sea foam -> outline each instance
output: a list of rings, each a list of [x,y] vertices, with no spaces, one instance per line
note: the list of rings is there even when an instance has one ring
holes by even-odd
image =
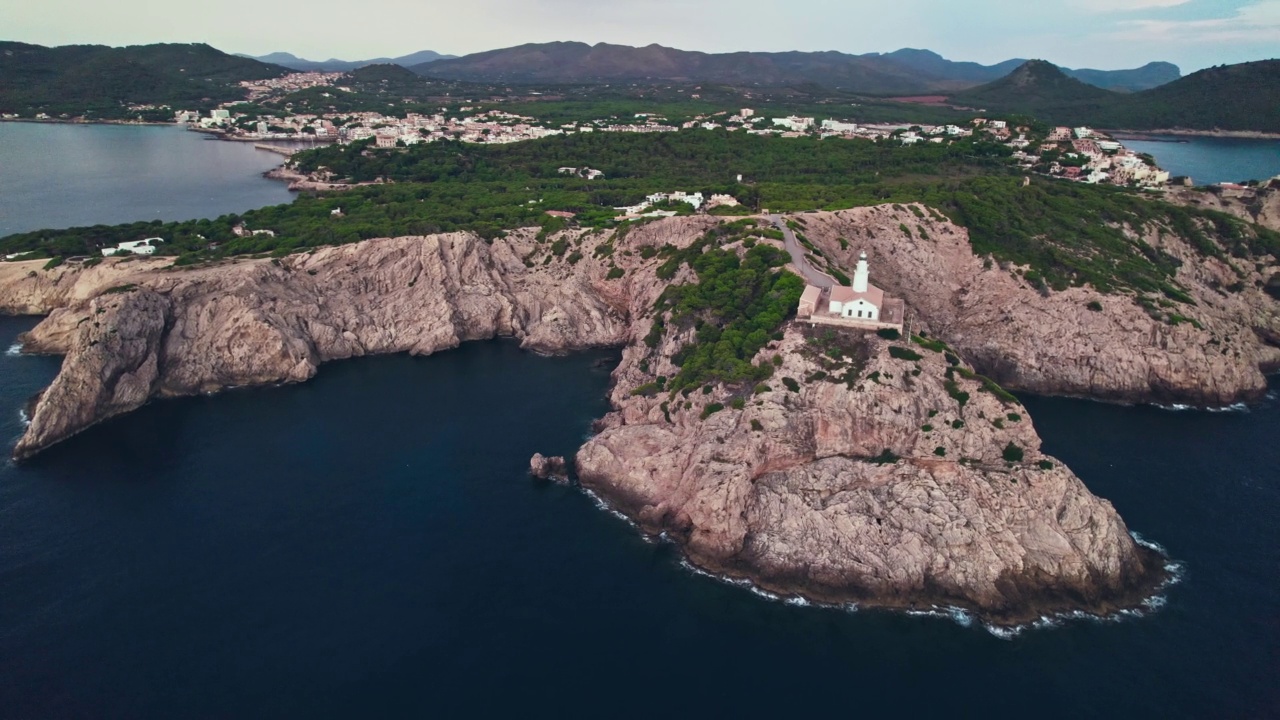
[[[22,348],[22,343],[15,343],[7,349],[5,354],[8,356],[17,356],[21,354]]]

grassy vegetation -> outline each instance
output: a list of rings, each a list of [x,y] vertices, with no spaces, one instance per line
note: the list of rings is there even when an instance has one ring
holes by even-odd
[[[695,329],[695,339],[674,352],[671,361],[682,369],[666,386],[672,393],[716,382],[755,384],[773,375],[773,364],[754,365],[751,361],[794,309],[804,285],[794,274],[778,269],[788,261],[786,253],[768,245],[755,245],[742,255],[719,247],[749,233],[752,225],[743,223],[732,229],[715,228],[683,251],[668,251],[669,257],[658,270],[670,278],[686,263],[696,273],[698,282],[669,286],[656,302],[654,331],[646,342],[653,348],[667,331]]]
[[[976,142],[908,148],[862,141],[773,138],[700,130],[660,135],[596,133],[507,145],[483,146],[441,141],[406,149],[377,149],[364,142],[301,153],[297,163],[306,169],[328,168],[352,180],[391,178],[395,183],[360,187],[340,194],[300,197],[293,203],[210,220],[140,223],[24,233],[0,240],[0,251],[7,254],[32,250],[35,257],[96,255],[101,247],[152,236],[166,238],[160,254],[180,256],[183,263],[247,254],[290,252],[378,237],[469,230],[491,239],[514,227],[542,226],[544,237],[565,226],[613,227],[616,206],[633,204],[651,192],[676,189],[731,193],[750,206],[776,210],[835,209],[889,202],[924,203],[960,225],[968,228],[974,252],[1021,269],[1026,280],[1046,291],[1088,284],[1103,292],[1136,291],[1187,303],[1189,296],[1173,279],[1180,261],[1136,238],[1141,231],[1173,232],[1187,238],[1203,255],[1223,258],[1280,255],[1280,235],[1216,212],[1172,206],[1127,190],[1037,179],[1024,188],[1021,175],[1007,173],[1002,149]],[[557,168],[565,165],[603,168],[607,178],[592,181],[558,175]],[[239,237],[232,230],[239,224],[276,234]],[[577,213],[572,221],[546,217],[547,209]],[[753,236],[765,237],[777,231],[757,228]],[[812,254],[819,250],[804,238]]]

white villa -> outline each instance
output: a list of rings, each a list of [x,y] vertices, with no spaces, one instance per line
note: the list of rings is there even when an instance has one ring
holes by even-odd
[[[869,328],[902,328],[905,308],[902,300],[890,297],[880,288],[869,283],[869,266],[865,251],[859,257],[851,286],[833,286],[829,290],[811,285],[806,286],[798,305],[797,316],[811,323]]]
[[[101,250],[103,256],[107,257],[119,254],[151,255],[155,253],[157,244],[164,242],[162,238],[156,237],[135,241],[129,241],[120,243],[114,248],[105,248]]]

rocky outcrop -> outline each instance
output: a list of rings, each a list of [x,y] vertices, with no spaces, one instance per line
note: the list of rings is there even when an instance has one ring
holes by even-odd
[[[1101,612],[1138,603],[1163,574],[1160,558],[1136,545],[1111,505],[1091,495],[1079,479],[1057,461],[1042,455],[1033,425],[1017,402],[983,390],[984,383],[965,366],[951,367],[944,353],[890,342],[855,331],[792,327],[769,353],[781,363],[765,388],[723,388],[678,399],[631,397],[630,390],[649,378],[639,367],[641,357],[628,351],[616,375],[615,410],[575,457],[579,479],[650,531],[678,539],[694,563],[715,572],[747,578],[768,589],[833,602],[859,602],[892,607],[962,606],[996,622],[1022,622],[1045,613],[1084,608]],[[663,346],[646,358],[660,375],[675,370],[664,361],[673,348]],[[910,350],[919,360],[893,358],[887,351],[891,343]],[[848,362],[833,363],[827,349],[841,344]],[[726,409],[706,414],[713,402]]]
[[[535,453],[530,460],[530,473],[533,477],[544,480],[552,480],[563,483],[568,481],[569,477],[568,470],[568,464],[563,456],[545,456],[540,453]]]
[[[519,338],[525,348],[546,353],[624,344],[630,331],[625,316],[592,286],[604,272],[575,272],[566,262],[533,274],[521,258],[539,247],[528,232],[491,246],[470,235],[401,238],[326,249],[274,261],[256,260],[186,271],[110,262],[75,280],[69,272],[31,288],[15,303],[20,310],[55,301],[66,302],[23,339],[28,350],[67,354],[64,370],[47,391],[14,454],[24,458],[107,417],[136,408],[151,398],[214,392],[230,387],[309,380],[324,361],[381,353],[428,354],[470,340],[502,336]],[[111,284],[117,291],[86,301],[75,300],[86,288]],[[145,383],[124,371],[125,365],[151,369]],[[94,278],[105,273],[111,279],[102,283]],[[128,379],[127,388],[116,388],[121,379]]]
[[[510,336],[534,351],[553,353],[600,346],[623,346],[611,396],[614,408],[574,458],[579,480],[652,532],[667,533],[702,567],[809,597],[892,606],[947,604],[968,607],[998,621],[1017,621],[1048,611],[1084,608],[1101,611],[1133,605],[1161,579],[1161,560],[1134,543],[1119,515],[1059,462],[1043,455],[1031,420],[1010,396],[976,370],[1023,389],[1118,399],[1226,402],[1248,397],[1260,388],[1260,367],[1280,360],[1265,334],[1276,331],[1276,303],[1256,287],[1225,293],[1214,287],[1238,270],[1187,262],[1180,280],[1196,294],[1198,324],[1162,324],[1125,296],[1103,296],[1083,288],[1043,296],[1018,275],[974,256],[962,229],[889,207],[804,215],[807,236],[833,259],[864,249],[871,253],[874,280],[908,303],[914,328],[950,344],[922,344],[791,324],[754,361],[775,367],[767,386],[713,384],[689,394],[632,392],[678,372],[671,359],[694,330],[674,328],[650,347],[654,303],[667,285],[694,279],[687,266],[666,282],[655,274],[666,246],[686,247],[717,219],[677,218],[636,227],[626,234],[575,231],[541,241],[527,230],[490,242],[465,234],[375,240],[272,260],[246,260],[189,270],[160,268],[161,261],[108,261],[95,268],[41,270],[39,262],[0,265],[0,308],[50,315],[24,339],[27,349],[67,354],[62,373],[40,398],[14,455],[25,458],[97,422],[156,398],[212,392],[228,387],[304,381],[328,360],[391,352],[431,353],[473,339]],[[553,458],[534,458],[531,471],[558,474]],[[1172,253],[1182,252],[1175,239],[1152,238]],[[928,228],[908,238],[899,227]]]
[[[1120,402],[1146,402],[1218,406],[1259,399],[1268,387],[1263,372],[1280,367],[1280,306],[1262,290],[1272,270],[1269,265],[1202,257],[1181,237],[1151,231],[1145,241],[1183,262],[1176,279],[1191,291],[1196,303],[1153,313],[1125,294],[1104,295],[1089,287],[1042,293],[1016,269],[973,254],[966,231],[949,223],[882,206],[804,216],[806,235],[829,257],[848,267],[856,263],[856,252],[867,251],[877,284],[906,301],[912,328],[944,339],[974,366],[1006,387],[1043,394],[1076,396]]]
[[[1171,202],[1191,207],[1220,211],[1280,232],[1280,180],[1274,179],[1262,184],[1262,187],[1242,190],[1225,189],[1221,187],[1201,188],[1171,188],[1167,193],[1167,199]]]

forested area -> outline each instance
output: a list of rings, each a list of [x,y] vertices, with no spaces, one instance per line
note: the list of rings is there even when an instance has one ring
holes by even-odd
[[[906,147],[860,141],[769,138],[710,131],[694,131],[659,135],[602,134],[575,136],[503,146],[480,146],[446,142],[399,150],[370,148],[364,143],[312,151],[299,158],[311,168],[332,162],[357,175],[367,172],[412,180],[362,186],[344,192],[300,195],[295,202],[210,220],[140,223],[24,233],[0,239],[0,254],[34,251],[29,257],[95,256],[116,243],[156,236],[164,238],[160,254],[177,256],[183,265],[237,255],[276,254],[379,237],[471,230],[490,240],[513,228],[563,222],[545,215],[549,209],[577,213],[572,222],[580,227],[615,228],[616,207],[634,204],[652,192],[680,190],[731,194],[751,209],[791,212],[840,209],[885,203],[922,202],[968,230],[975,252],[996,261],[1028,266],[1027,278],[1046,289],[1090,284],[1104,291],[1132,289],[1180,298],[1181,291],[1172,280],[1179,261],[1124,232],[1154,227],[1186,237],[1206,256],[1280,255],[1280,235],[1220,213],[1171,205],[1135,191],[1038,178],[1025,185],[1023,175],[1007,170],[999,147],[968,143]],[[559,175],[559,166],[588,166],[606,170],[606,178],[594,180]],[[274,233],[238,237],[235,227]]]
[[[221,103],[245,98],[238,81],[281,76],[289,71],[285,68],[227,54],[203,44],[161,44],[119,48],[91,45],[75,45],[52,48],[13,42],[0,42],[0,111],[30,117],[42,112],[54,117],[65,115],[90,119],[133,119],[139,117],[152,121],[171,121],[176,109],[210,109]],[[170,110],[131,111],[129,105],[168,105]]]

